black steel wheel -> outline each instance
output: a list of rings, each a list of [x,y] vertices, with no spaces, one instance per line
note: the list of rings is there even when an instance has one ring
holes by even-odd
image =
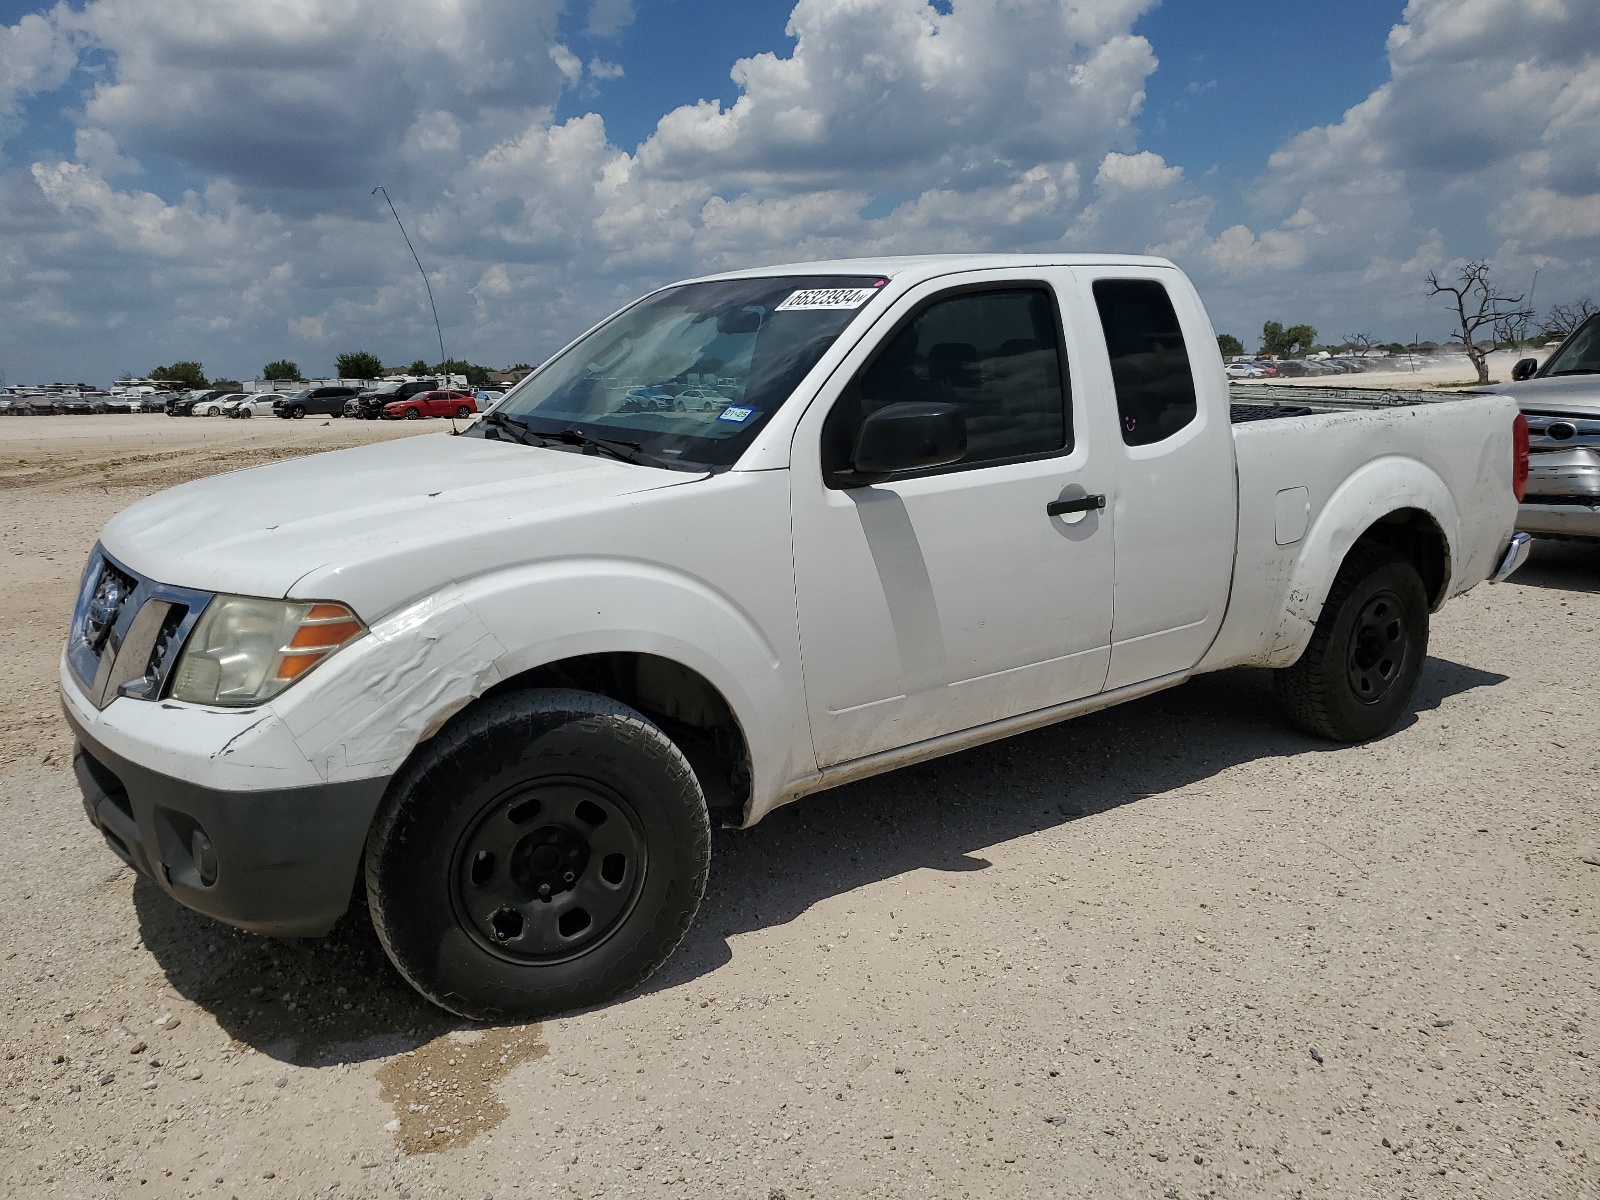
[[[688,928],[703,892],[709,863],[709,824],[704,795],[685,757],[663,732],[641,714],[609,698],[585,692],[541,689],[495,697],[466,709],[417,752],[392,783],[369,835],[365,864],[368,905],[379,938],[399,972],[428,999],[455,1014],[482,1020],[530,1019],[606,1001],[642,982],[665,961]]]
[[[484,947],[513,961],[538,963],[561,961],[587,952],[616,929],[631,911],[648,870],[647,846],[640,821],[624,797],[592,779],[555,777],[522,784],[511,788],[463,838],[456,855],[455,892],[459,918]]]
[[[1355,547],[1341,566],[1308,645],[1297,664],[1276,672],[1275,691],[1290,720],[1307,732],[1341,742],[1364,741],[1381,735],[1395,724],[1412,700],[1427,652],[1429,607],[1421,578],[1413,565],[1387,546],[1368,544]]]

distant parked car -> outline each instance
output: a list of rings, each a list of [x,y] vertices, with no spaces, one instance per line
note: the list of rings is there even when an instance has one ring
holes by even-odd
[[[331,385],[305,389],[291,396],[280,398],[273,404],[273,411],[282,419],[299,419],[309,415],[317,415],[339,417],[343,415],[346,401],[358,395],[360,389],[350,386]]]
[[[283,397],[273,392],[247,394],[225,411],[224,415],[231,418],[250,418],[256,416],[267,416],[274,415],[274,405]]]
[[[729,405],[729,398],[711,389],[696,386],[684,389],[678,393],[675,400],[688,410],[713,411]]]
[[[228,405],[238,401],[244,395],[240,393],[224,393],[200,402],[194,406],[192,415],[211,417],[224,415]]]
[[[168,397],[165,393],[153,392],[138,396],[138,411],[142,413],[165,413]]]
[[[394,401],[384,406],[382,415],[386,419],[399,419],[412,420],[424,417],[454,417],[465,418],[476,414],[478,410],[474,396],[468,392],[456,390],[436,390],[415,395],[406,399]]]
[[[438,379],[420,379],[388,384],[362,392],[346,401],[344,409],[345,416],[373,420],[382,418],[386,404],[438,389]]]
[[[212,401],[228,394],[225,389],[202,389],[174,394],[168,401],[165,410],[168,416],[194,416],[197,408],[202,409]]]

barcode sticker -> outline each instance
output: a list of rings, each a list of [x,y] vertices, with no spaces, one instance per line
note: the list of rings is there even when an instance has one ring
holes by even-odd
[[[877,293],[877,288],[841,288],[837,289],[812,289],[798,290],[792,293],[773,310],[776,312],[803,310],[855,310]]]

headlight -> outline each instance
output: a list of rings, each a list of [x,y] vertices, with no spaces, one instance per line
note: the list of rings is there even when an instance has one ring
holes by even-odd
[[[176,668],[171,694],[174,699],[201,704],[248,707],[260,704],[278,694],[336,650],[365,632],[365,626],[346,605],[327,602],[286,601],[219,595],[209,603],[191,635]]]

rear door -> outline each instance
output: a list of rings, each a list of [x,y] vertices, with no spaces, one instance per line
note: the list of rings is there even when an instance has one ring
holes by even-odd
[[[1117,414],[1116,472],[1120,483],[1115,500],[1115,594],[1108,689],[1192,669],[1214,640],[1226,609],[1232,576],[1237,520],[1233,449],[1225,379],[1209,321],[1191,287],[1175,269],[1152,266],[1073,268],[1080,285],[1079,299],[1104,347],[1091,357],[1094,397]]]
[[[807,705],[820,764],[841,763],[1093,694],[1101,688],[1109,659],[1113,573],[1112,517],[1109,508],[1050,515],[1048,505],[1111,490],[1104,437],[1075,402],[1082,353],[1061,316],[1056,287],[1073,283],[1067,272],[1046,269],[1024,275],[984,272],[923,284],[898,301],[847,359],[798,424],[791,462],[792,526]],[[861,419],[877,407],[911,399],[955,403],[967,419],[968,453],[958,464],[902,475],[868,487],[843,487],[831,473],[847,463]]]

